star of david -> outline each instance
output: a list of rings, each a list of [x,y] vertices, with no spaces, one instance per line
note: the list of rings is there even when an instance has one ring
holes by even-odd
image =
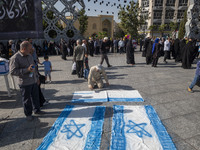
[[[138,137],[143,138],[143,136],[146,136],[151,137],[153,136],[144,129],[147,124],[148,123],[143,123],[137,124],[134,122],[130,120],[129,119],[129,123],[130,124],[126,125],[129,129],[125,132],[128,133],[135,133]]]
[[[61,130],[61,133],[67,133],[66,137],[68,138],[66,139],[70,139],[74,136],[79,137],[77,138],[81,138],[83,135],[83,133],[79,130],[84,126],[86,125],[84,124],[76,124],[74,120],[70,120],[70,123],[65,125],[64,124],[64,129]]]

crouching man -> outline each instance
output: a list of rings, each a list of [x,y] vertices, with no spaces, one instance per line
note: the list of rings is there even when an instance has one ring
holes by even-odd
[[[103,76],[106,82],[107,86],[109,86],[109,84],[106,73],[103,66],[100,65],[94,66],[90,68],[89,76],[88,77],[88,86],[92,91],[94,88],[96,84],[98,88],[103,88],[103,83],[102,76]]]

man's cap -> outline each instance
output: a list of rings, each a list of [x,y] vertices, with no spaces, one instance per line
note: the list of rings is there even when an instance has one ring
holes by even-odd
[[[9,43],[13,43],[13,40],[9,40]]]
[[[104,40],[108,40],[108,37],[104,37]]]
[[[101,71],[102,69],[102,67],[99,63],[96,67],[97,70]]]

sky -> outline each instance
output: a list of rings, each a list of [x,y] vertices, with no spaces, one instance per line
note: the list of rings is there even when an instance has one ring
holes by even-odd
[[[120,22],[120,20],[118,18],[118,13],[120,9],[119,4],[123,7],[124,5],[128,5],[131,0],[84,0],[86,13],[89,16],[106,15],[113,15],[116,22]],[[58,5],[58,7],[61,7],[61,5]],[[133,1],[138,1],[136,0],[135,0]]]

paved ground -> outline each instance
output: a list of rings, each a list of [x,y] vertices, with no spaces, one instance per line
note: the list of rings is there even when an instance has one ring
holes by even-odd
[[[139,91],[145,101],[144,103],[140,103],[128,102],[130,103],[115,102],[88,104],[83,105],[103,105],[107,106],[101,145],[101,149],[104,150],[108,149],[110,140],[111,126],[112,107],[114,104],[135,105],[143,105],[145,104],[152,105],[155,109],[175,144],[178,150],[200,150],[200,87],[194,87],[195,93],[189,93],[185,90],[192,81],[195,71],[195,66],[193,63],[193,69],[187,70],[182,69],[179,64],[174,63],[174,60],[169,60],[168,65],[162,64],[163,58],[160,58],[158,68],[153,68],[150,66],[145,65],[145,59],[142,57],[140,51],[135,53],[136,64],[134,67],[127,65],[125,59],[125,55],[115,54],[109,55],[110,62],[114,67],[105,69],[109,77],[110,85],[107,89],[116,89],[131,90],[135,89]],[[53,65],[52,79],[53,83],[45,85],[44,94],[47,100],[49,100],[51,104],[44,107],[43,109],[46,113],[45,115],[37,117],[31,123],[25,120],[21,103],[19,90],[15,91],[12,91],[12,97],[8,99],[7,95],[3,76],[0,77],[0,150],[11,150],[15,149],[22,150],[29,150],[36,149],[41,143],[44,137],[66,105],[70,103],[73,91],[80,91],[87,90],[87,82],[83,79],[78,79],[77,76],[72,76],[71,73],[72,58],[70,58],[66,61],[61,60],[59,56],[51,56],[50,59]],[[94,64],[98,64],[100,60],[99,56],[89,57],[89,63],[90,67]],[[44,69],[40,67],[41,72]]]

